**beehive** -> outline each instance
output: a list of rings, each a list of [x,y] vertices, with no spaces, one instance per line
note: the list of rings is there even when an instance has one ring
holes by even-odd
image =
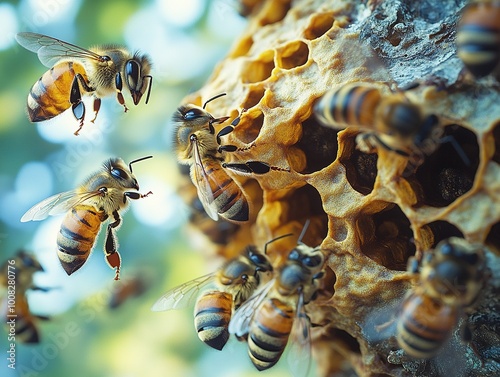
[[[242,109],[246,109],[236,130],[222,139],[245,150],[224,154],[227,162],[259,160],[291,171],[274,171],[254,177],[242,177],[230,172],[244,187],[253,204],[250,222],[241,226],[207,222],[201,215],[192,219],[217,246],[217,252],[231,258],[249,242],[262,247],[266,241],[289,232],[298,235],[307,219],[312,221],[303,241],[310,246],[321,245],[327,255],[327,271],[319,298],[306,307],[313,323],[313,350],[320,376],[344,375],[375,376],[499,375],[500,371],[499,332],[500,169],[500,111],[498,83],[491,78],[476,82],[467,75],[456,55],[455,38],[457,19],[465,1],[445,0],[439,2],[402,0],[357,1],[353,0],[262,1],[245,10],[249,15],[248,27],[202,89],[186,98],[185,102],[199,104],[224,91],[228,95],[210,103],[207,109],[215,116],[231,115],[234,119]],[[467,321],[474,335],[469,345],[462,344],[459,330],[440,355],[432,360],[416,361],[403,356],[389,331],[385,337],[383,323],[397,316],[398,302],[413,283],[406,272],[408,258],[451,236],[458,236],[488,245],[489,278],[482,297]],[[379,147],[375,153],[364,153],[355,147],[358,130],[349,128],[339,132],[319,125],[312,112],[314,102],[332,87],[353,81],[383,82],[393,90],[401,90],[417,82],[419,86],[408,91],[408,97],[446,120],[444,132],[455,140],[468,158],[461,158],[451,143],[442,143],[415,171],[405,170],[408,159]],[[294,240],[286,238],[270,245],[270,258],[278,265],[294,245]]]

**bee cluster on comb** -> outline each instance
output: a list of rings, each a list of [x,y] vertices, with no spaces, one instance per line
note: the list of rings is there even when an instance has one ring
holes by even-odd
[[[437,376],[452,373],[471,376],[494,375],[500,371],[498,320],[500,305],[498,295],[500,243],[500,107],[498,100],[499,32],[490,26],[500,21],[499,1],[467,1],[413,2],[408,0],[360,1],[279,1],[254,2],[247,9],[249,26],[201,90],[184,99],[191,107],[176,117],[175,122],[190,122],[203,115],[212,128],[191,139],[185,133],[177,145],[178,153],[192,153],[178,159],[190,165],[192,188],[182,193],[197,210],[191,220],[229,261],[247,244],[263,245],[269,240],[287,233],[299,234],[305,221],[311,221],[303,242],[320,248],[325,254],[324,276],[319,281],[318,298],[305,306],[312,325],[312,344],[319,375],[400,376]],[[267,254],[274,267],[285,264],[295,246],[292,239],[284,238]],[[217,192],[213,171],[223,170],[232,195]],[[233,220],[229,226],[223,219],[207,224],[201,205],[211,217]],[[440,329],[427,323],[444,318]],[[210,155],[210,169],[203,170],[205,156]],[[210,145],[198,142],[204,137],[212,140]],[[219,124],[231,119],[229,128]]]

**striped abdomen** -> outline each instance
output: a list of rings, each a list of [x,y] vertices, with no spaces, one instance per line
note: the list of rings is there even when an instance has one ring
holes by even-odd
[[[70,99],[70,95],[72,84],[76,74],[81,74],[86,81],[87,79],[86,73],[83,66],[79,63],[66,61],[57,64],[52,68],[43,74],[41,78],[34,84],[28,96],[27,103],[28,116],[32,122],[38,122],[50,119],[62,113],[71,106]]]
[[[248,340],[248,351],[250,359],[258,370],[265,370],[276,364],[280,358],[287,344],[289,336],[291,332],[294,319],[294,309],[283,303],[279,299],[272,298],[264,301],[259,310],[255,313],[250,326]]]
[[[239,222],[244,222],[249,220],[249,206],[247,198],[241,189],[231,177],[226,172],[222,167],[219,161],[209,158],[205,158],[202,162],[207,175],[214,201],[214,205],[219,215],[230,221]],[[199,190],[202,184],[201,182],[197,184]]]
[[[58,256],[61,263],[68,275],[78,270],[85,262],[89,255],[101,226],[106,217],[104,213],[96,211],[95,207],[83,205],[78,205],[71,209],[67,214],[62,224],[57,238],[58,252]]]
[[[457,322],[457,309],[448,305],[444,305],[426,296],[413,294],[405,300],[401,314],[397,326],[397,340],[406,353],[415,358],[431,358],[438,352],[440,348],[449,337]]]
[[[232,312],[232,295],[224,292],[214,291],[202,295],[196,302],[194,313],[194,317],[195,327],[201,340],[209,346],[218,350],[222,350],[229,337],[228,328]]]
[[[466,6],[463,13],[457,28],[457,54],[472,74],[477,77],[482,77],[491,73],[497,67],[500,60],[500,2],[497,1],[482,3],[472,3]]]
[[[348,84],[340,88],[330,91],[323,95],[314,106],[314,113],[319,122],[326,126],[338,129],[343,129],[350,126],[367,127],[372,127],[376,110],[379,105],[381,98],[380,92],[377,88],[358,84]]]

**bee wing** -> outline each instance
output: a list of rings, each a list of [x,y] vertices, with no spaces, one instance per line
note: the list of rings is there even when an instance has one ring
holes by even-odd
[[[209,217],[216,221],[218,220],[218,213],[215,206],[214,199],[209,177],[205,170],[201,160],[201,158],[198,147],[197,143],[195,140],[194,151],[194,156],[195,162],[192,166],[194,178],[194,183],[197,187],[198,196],[205,210]]]
[[[40,34],[28,32],[23,32],[16,34],[15,38],[19,44],[30,51],[37,53],[39,59],[46,67],[53,67],[59,60],[63,59],[74,58],[82,60],[85,59],[91,59],[100,61],[104,60],[102,56],[94,52],[55,38]]]
[[[166,311],[174,309],[181,309],[189,306],[198,295],[201,289],[211,283],[212,283],[215,273],[210,273],[177,286],[168,291],[155,302],[151,309],[153,311]]]
[[[21,218],[20,222],[37,221],[42,220],[50,216],[62,214],[68,211],[76,205],[92,197],[101,194],[98,192],[78,192],[76,189],[71,191],[68,191],[57,194],[45,199],[31,207]]]
[[[259,307],[273,286],[276,279],[273,279],[268,282],[258,291],[240,306],[233,315],[230,321],[228,329],[230,333],[234,334],[238,337],[242,337],[248,333],[250,324],[253,317],[254,313]]]
[[[303,294],[301,293],[299,296],[296,309],[296,314],[290,335],[289,347],[290,347],[287,357],[287,362],[290,369],[295,377],[305,377],[309,370],[311,359],[311,346],[310,321],[305,311]]]

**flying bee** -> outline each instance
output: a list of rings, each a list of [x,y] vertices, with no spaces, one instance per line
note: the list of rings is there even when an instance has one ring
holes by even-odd
[[[128,109],[122,93],[124,87],[130,92],[134,105],[138,105],[147,88],[146,103],[148,102],[152,85],[151,62],[149,58],[136,52],[132,54],[125,48],[113,45],[97,46],[88,50],[46,35],[27,32],[17,33],[16,38],[19,44],[29,50],[36,53],[43,64],[50,68],[33,86],[28,96],[27,105],[29,119],[33,122],[40,122],[53,118],[71,107],[74,116],[79,122],[79,127],[75,133],[77,136],[83,125],[85,118],[85,106],[82,100],[82,93],[94,96],[93,108],[95,115],[92,122],[96,119],[101,103],[101,98],[115,94],[120,105],[124,107],[125,113]]]
[[[268,244],[289,235],[288,234],[274,239],[266,243],[263,255],[253,244],[249,246],[238,256],[229,260],[217,271],[187,282],[166,292],[152,307],[152,311],[165,311],[173,309],[180,309],[186,306],[196,297],[197,299],[194,310],[194,320],[196,330],[201,341],[218,350],[222,350],[229,337],[228,327],[233,311],[239,308],[254,292],[260,283],[260,273],[271,272],[273,268],[266,255]]]
[[[111,309],[116,309],[124,303],[131,298],[139,296],[143,294],[148,288],[149,284],[144,277],[138,275],[131,278],[124,280],[126,281],[121,280],[119,285],[114,285],[114,289],[108,302],[108,307]]]
[[[240,120],[240,116],[234,119],[231,124],[223,128],[216,134],[214,125],[225,122],[229,117],[214,118],[205,108],[208,103],[226,94],[222,93],[206,101],[202,108],[193,104],[180,106],[173,115],[173,121],[176,126],[176,136],[175,140],[177,151],[178,161],[182,164],[190,165],[190,173],[192,182],[197,188],[199,198],[207,214],[214,220],[218,220],[219,215],[227,220],[238,223],[248,221],[250,212],[248,198],[240,185],[229,176],[224,169],[229,169],[241,174],[265,174],[272,170],[288,171],[287,169],[271,166],[265,162],[257,161],[250,161],[239,163],[225,163],[223,153],[239,151],[235,145],[221,145],[221,138],[234,130]]]
[[[474,304],[483,286],[485,278],[485,259],[484,250],[481,245],[473,245],[460,238],[453,237],[439,242],[434,251],[424,252],[417,285],[407,295],[403,301],[401,312],[397,321],[397,339],[400,346],[409,355],[416,358],[430,358],[437,354],[442,346],[450,336],[466,310]],[[416,273],[418,269],[418,265],[414,259],[409,262],[409,272]]]
[[[75,190],[64,192],[50,197],[35,205],[22,216],[21,222],[42,220],[51,215],[66,214],[57,237],[58,257],[66,273],[70,275],[82,267],[88,258],[103,223],[109,219],[113,220],[107,226],[104,250],[107,263],[112,268],[116,269],[115,281],[119,279],[121,260],[115,233],[122,221],[120,213],[128,207],[128,199],[135,200],[146,197],[153,193],[140,194],[137,180],[132,172],[132,164],[153,157],[147,156],[130,162],[128,167],[121,158],[112,158],[104,162],[103,168],[93,174]]]
[[[310,334],[310,322],[305,310],[305,304],[315,299],[316,294],[319,284],[318,280],[323,277],[324,273],[322,269],[325,258],[320,248],[312,248],[302,243],[299,238],[297,246],[290,252],[286,261],[275,273],[275,277],[253,296],[244,303],[235,313],[229,325],[229,332],[235,334],[238,338],[246,337],[248,344],[248,354],[255,367],[260,371],[268,369],[275,365],[279,360],[291,337],[289,362],[294,375],[301,376],[306,374],[309,368],[311,343]]]
[[[7,294],[0,306],[5,320],[9,327],[9,336],[14,335],[16,339],[26,343],[39,343],[40,338],[39,331],[37,324],[37,319],[47,320],[47,317],[33,314],[30,309],[26,295],[28,290],[48,291],[50,288],[41,288],[33,284],[33,275],[37,272],[43,272],[44,270],[38,260],[32,255],[21,249],[13,259],[5,262],[0,268],[2,273],[1,284],[7,288]],[[11,284],[8,280],[12,280],[16,283]],[[13,292],[10,290],[15,289]]]
[[[482,1],[472,2],[466,5],[462,13],[461,18],[457,26],[457,54],[467,68],[475,77],[480,78],[488,75],[492,73],[498,73],[500,58],[500,30],[499,26],[500,20],[500,1],[496,0]]]

